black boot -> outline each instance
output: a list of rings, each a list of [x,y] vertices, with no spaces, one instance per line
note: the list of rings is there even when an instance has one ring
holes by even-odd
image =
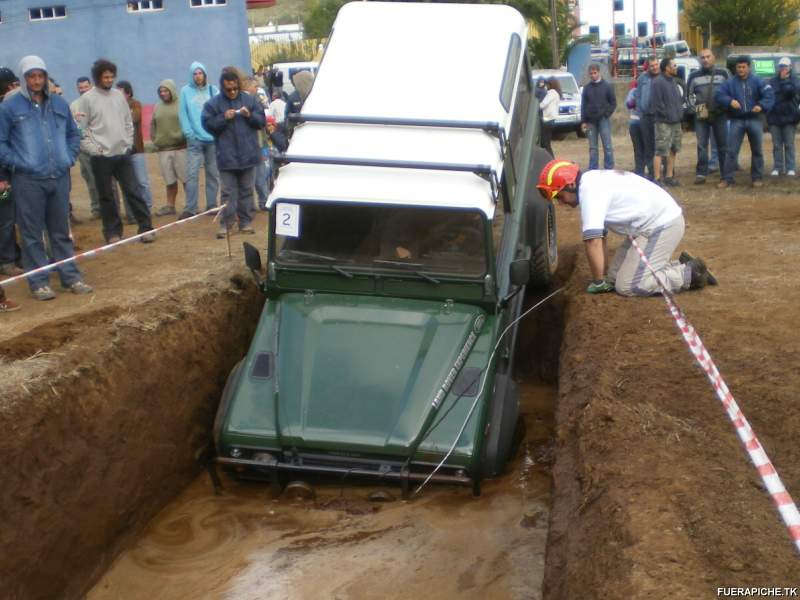
[[[707,284],[714,286],[719,284],[715,276],[710,272],[702,259],[697,259],[685,251],[680,254],[679,258],[679,262],[683,264],[689,263],[689,262],[694,260],[698,260],[702,263],[706,273],[707,277]]]

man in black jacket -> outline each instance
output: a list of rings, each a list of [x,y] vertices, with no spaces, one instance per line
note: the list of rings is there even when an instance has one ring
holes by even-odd
[[[591,81],[583,89],[581,107],[582,122],[581,127],[587,134],[589,142],[589,165],[588,170],[599,169],[598,134],[602,142],[604,157],[604,169],[614,169],[614,163],[610,118],[616,108],[616,98],[613,89],[610,84],[601,78],[598,64],[591,64],[588,70]]]
[[[712,133],[716,144],[719,160],[719,171],[723,171],[724,161],[727,145],[727,117],[723,108],[717,105],[714,98],[716,92],[720,85],[730,77],[726,69],[715,67],[715,58],[713,52],[705,47],[700,54],[701,69],[692,73],[688,78],[687,94],[689,98],[694,97],[695,117],[695,129],[697,144],[696,184],[704,184],[708,175],[709,167],[709,144]]]
[[[653,111],[655,124],[655,141],[654,174],[659,185],[674,186],[680,185],[674,178],[674,167],[677,152],[681,149],[683,105],[683,97],[682,92],[675,79],[677,68],[673,58],[664,58],[660,64],[661,75],[652,82],[651,105]],[[661,168],[663,159],[666,161],[666,174],[662,181],[662,172]]]
[[[253,203],[255,169],[262,157],[258,134],[265,126],[265,114],[256,97],[243,93],[240,89],[240,77],[236,68],[226,67],[222,72],[220,80],[221,93],[208,100],[203,107],[201,118],[202,125],[214,138],[216,154],[222,189],[221,196],[223,205],[221,223],[217,238],[223,239],[238,216],[239,233],[253,234],[254,230],[250,224],[252,219],[249,210]]]

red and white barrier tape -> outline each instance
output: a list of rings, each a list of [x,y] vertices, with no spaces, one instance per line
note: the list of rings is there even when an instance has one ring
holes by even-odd
[[[797,506],[782,482],[778,473],[724,381],[711,357],[693,326],[689,324],[683,312],[677,305],[672,293],[667,287],[661,277],[655,270],[633,237],[629,236],[633,246],[639,254],[642,260],[653,274],[662,290],[662,294],[675,321],[692,353],[705,372],[733,425],[751,460],[773,500],[781,516],[799,553],[800,551],[800,513]]]
[[[92,257],[116,247],[140,240],[144,236],[151,235],[169,228],[188,223],[201,217],[218,212],[224,208],[224,204],[223,206],[213,208],[187,218],[175,221],[154,229],[108,244],[101,246],[66,259],[64,259],[4,280],[0,280],[0,287],[5,287],[22,280],[30,276],[50,271],[68,263],[77,261],[79,259]]]

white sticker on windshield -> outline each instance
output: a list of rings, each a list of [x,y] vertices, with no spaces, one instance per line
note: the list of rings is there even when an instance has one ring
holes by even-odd
[[[300,209],[299,205],[282,203],[276,203],[276,219],[275,234],[289,237],[298,238],[300,230]]]

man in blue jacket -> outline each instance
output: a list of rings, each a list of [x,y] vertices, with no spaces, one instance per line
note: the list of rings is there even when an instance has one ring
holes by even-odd
[[[190,69],[189,83],[181,89],[179,101],[179,118],[182,130],[187,142],[186,163],[186,206],[179,219],[186,218],[198,213],[199,185],[199,173],[202,165],[205,170],[205,178],[206,210],[216,207],[219,184],[219,174],[215,159],[214,138],[202,125],[201,116],[204,104],[219,93],[218,89],[207,82],[207,71],[201,62],[192,62]]]
[[[591,64],[588,69],[590,81],[583,89],[581,102],[582,128],[587,134],[589,142],[589,170],[598,169],[599,163],[598,136],[602,142],[603,148],[605,169],[614,169],[614,162],[610,118],[616,108],[616,99],[614,91],[610,84],[602,79],[598,64]]]
[[[11,186],[15,193],[17,222],[21,230],[23,243],[22,253],[23,267],[28,271],[48,265],[49,260],[44,243],[44,232],[49,237],[53,258],[58,261],[73,257],[74,251],[69,229],[69,171],[79,155],[80,134],[66,101],[61,96],[49,94],[47,69],[43,60],[37,56],[26,56],[20,61],[19,72],[25,79],[20,91],[0,104],[0,167],[11,172]],[[78,294],[90,293],[93,289],[84,283],[74,261],[57,268],[62,287]],[[28,277],[29,287],[37,300],[50,300],[56,297],[49,285],[49,272]]]
[[[266,125],[264,111],[256,97],[243,93],[240,89],[240,76],[234,67],[226,67],[222,72],[220,83],[223,92],[215,96],[205,104],[202,113],[202,126],[213,135],[216,148],[216,158],[222,186],[221,200],[224,205],[218,239],[223,239],[238,216],[239,232],[247,234],[255,233],[250,223],[252,218],[249,210],[253,202],[255,170],[262,157],[258,134]]]
[[[800,109],[797,104],[800,99],[800,82],[791,72],[792,65],[790,57],[782,57],[778,64],[778,74],[769,81],[775,93],[775,103],[773,107],[767,114],[767,119],[773,142],[773,169],[770,176],[787,175],[791,177],[795,176],[795,138],[797,125],[800,120]]]
[[[761,114],[769,111],[774,103],[774,93],[772,87],[757,76],[751,74],[751,61],[749,56],[743,55],[737,59],[735,76],[721,84],[715,95],[715,100],[718,105],[727,109],[730,120],[730,127],[727,152],[723,167],[722,180],[717,186],[723,190],[734,183],[734,173],[739,151],[745,135],[747,135],[752,154],[751,167],[751,179],[754,187],[762,187],[764,162],[762,148],[762,131]]]

